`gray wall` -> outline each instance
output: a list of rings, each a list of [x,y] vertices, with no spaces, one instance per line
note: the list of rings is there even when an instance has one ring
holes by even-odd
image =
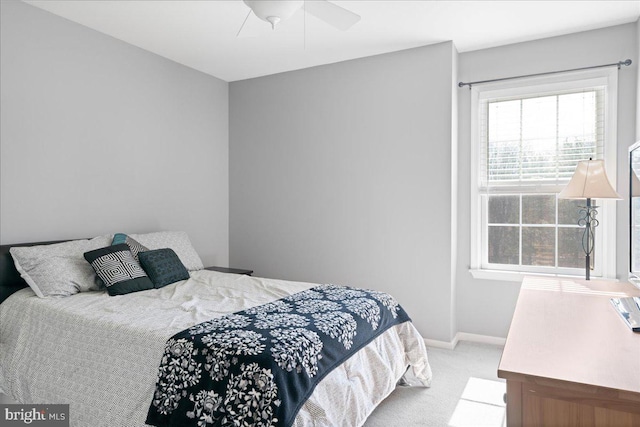
[[[364,286],[392,293],[409,312],[424,337],[449,341],[453,332],[452,229],[452,163],[454,59],[455,51],[451,42],[238,82],[230,83],[230,257],[232,265],[254,269],[257,275],[295,280]]]
[[[485,80],[500,77],[574,68],[617,62],[629,58],[633,60],[632,67],[625,67],[619,72],[618,87],[618,149],[617,190],[624,195],[628,194],[628,175],[627,149],[635,140],[636,103],[637,83],[638,43],[635,23],[598,30],[460,54],[459,61],[459,78],[463,81]],[[470,166],[470,91],[465,88],[458,91],[459,109],[459,214],[457,224],[458,230],[457,287],[457,323],[460,331],[485,335],[505,337],[507,333],[519,290],[519,283],[473,279],[468,271],[470,258],[469,250]],[[626,280],[628,264],[628,199],[617,204],[617,277]]]
[[[230,87],[230,263],[254,268],[259,275],[306,281],[347,283],[390,291],[406,306],[425,338],[449,341],[457,331],[505,338],[519,292],[519,283],[473,279],[469,273],[470,145],[470,94],[468,88],[451,90],[452,83],[610,63],[629,58],[635,63],[619,73],[617,191],[627,193],[627,147],[635,141],[638,46],[636,23],[592,31],[460,54],[448,43],[234,83]],[[628,243],[628,200],[617,203],[617,276],[626,279]]]
[[[231,265],[255,269],[258,275],[297,280],[351,284],[392,292],[407,309],[425,337],[449,342],[457,331],[506,337],[519,289],[518,283],[475,280],[469,275],[469,90],[455,88],[455,82],[578,67],[632,58],[634,65],[619,74],[617,189],[627,193],[627,147],[640,137],[640,104],[637,66],[640,56],[638,23],[457,55],[451,42],[229,84],[22,3],[0,1],[0,243],[90,236],[117,231],[142,232],[164,229],[187,231],[206,264]],[[627,277],[627,200],[618,203],[618,277]]]
[[[186,230],[205,264],[227,265],[228,259],[228,83],[188,68],[21,2],[2,0],[1,4],[0,199],[0,242],[5,243],[84,237],[113,232],[145,232],[159,230]]]

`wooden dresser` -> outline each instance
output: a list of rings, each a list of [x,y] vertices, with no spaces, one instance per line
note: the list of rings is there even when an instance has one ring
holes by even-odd
[[[507,380],[507,423],[508,427],[523,426],[585,426],[640,427],[640,333],[632,333],[609,302],[611,297],[640,296],[640,290],[627,283],[618,283],[610,281],[590,281],[550,278],[526,277],[523,283],[498,370],[498,376]]]

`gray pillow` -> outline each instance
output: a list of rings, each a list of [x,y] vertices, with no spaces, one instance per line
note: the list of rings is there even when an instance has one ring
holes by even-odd
[[[76,240],[57,244],[26,247],[11,247],[10,252],[13,258],[16,268],[26,282],[37,295],[42,298],[52,296],[68,296],[81,292],[101,289],[101,284],[92,267],[85,261],[83,254],[88,251],[109,245],[112,239],[112,235],[100,236],[90,240]]]
[[[180,232],[164,231],[145,234],[133,234],[127,235],[151,250],[157,249],[168,248],[172,249],[178,256],[183,265],[190,271],[199,270],[204,268],[202,261],[192,245],[186,232]]]

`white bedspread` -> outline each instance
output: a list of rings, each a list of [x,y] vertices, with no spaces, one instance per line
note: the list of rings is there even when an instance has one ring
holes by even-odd
[[[316,284],[274,280],[202,270],[191,273],[191,279],[158,289],[112,297],[105,292],[87,292],[60,299],[40,299],[29,288],[17,292],[0,305],[0,388],[20,403],[70,403],[71,426],[143,426],[155,387],[158,366],[167,339],[179,331],[204,321],[272,301],[311,287]],[[390,329],[329,374],[319,384],[296,418],[295,426],[357,426],[362,424],[375,407],[392,391],[408,365],[412,366],[416,377],[426,385],[430,383],[431,373],[423,340],[413,325],[407,321]]]

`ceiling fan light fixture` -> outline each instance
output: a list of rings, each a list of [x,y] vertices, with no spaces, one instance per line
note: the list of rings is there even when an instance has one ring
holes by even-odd
[[[289,18],[304,5],[304,0],[243,0],[245,4],[249,7],[258,18],[271,24],[274,29],[278,23]]]
[[[265,19],[272,24],[272,29],[275,29],[276,25],[282,20],[277,16],[270,16]]]

